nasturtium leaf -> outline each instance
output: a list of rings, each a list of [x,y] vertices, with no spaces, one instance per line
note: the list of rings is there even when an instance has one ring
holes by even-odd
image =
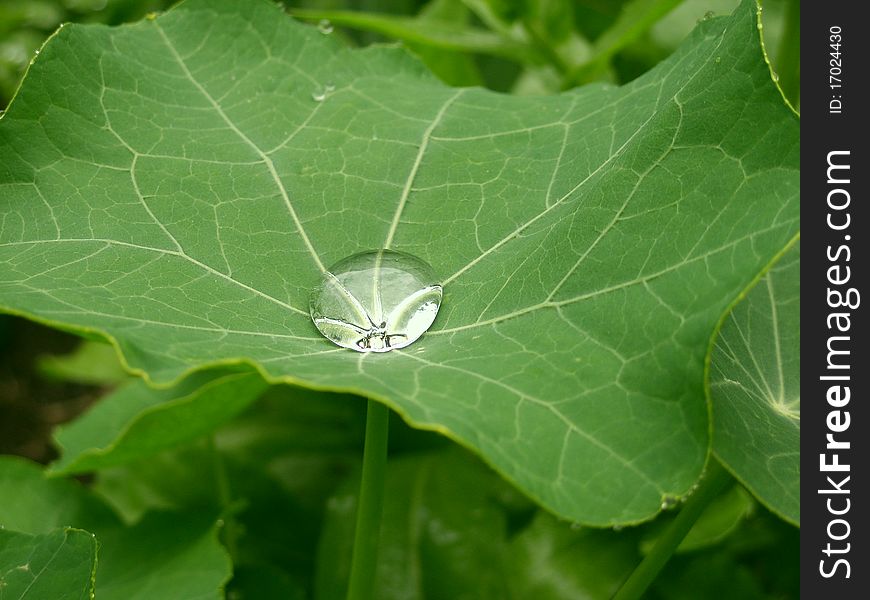
[[[83,340],[72,352],[65,354],[39,356],[37,360],[37,369],[42,377],[88,385],[117,385],[130,378],[118,360],[116,351],[112,346],[98,341]]]
[[[98,537],[104,550],[97,573],[97,597],[109,600],[151,600],[158,598],[169,600],[189,600],[194,598],[206,600],[221,600],[225,597],[223,590],[232,573],[232,566],[229,555],[218,539],[219,526],[216,522],[216,515],[207,511],[192,511],[181,513],[149,513],[133,527],[109,530]],[[103,559],[111,552],[111,559]]]
[[[94,591],[94,579],[97,561],[97,542],[93,534],[79,529],[63,528],[46,534],[34,535],[0,529],[0,598],[20,600],[92,600]]]
[[[217,538],[219,527],[216,513],[208,510],[197,510],[169,513],[149,513],[133,527],[124,526],[104,502],[76,483],[68,480],[47,478],[38,465],[15,457],[0,457],[0,528],[40,536],[60,527],[82,527],[96,534],[100,549],[96,575],[96,597],[102,600],[189,600],[197,598],[218,600],[223,597],[223,588],[232,573],[229,557]],[[50,567],[54,577],[59,574]]]
[[[61,459],[51,467],[54,474],[78,473],[128,463],[170,448],[209,433],[238,414],[253,402],[268,386],[259,375],[253,372],[224,371],[201,371],[175,387],[165,390],[155,390],[141,380],[132,381],[101,400],[87,414],[56,431],[55,439],[62,452]]]
[[[206,366],[246,360],[271,380],[361,394],[386,403],[416,426],[440,431],[474,450],[538,501],[562,516],[599,525],[648,519],[658,511],[663,497],[686,493],[703,467],[709,441],[703,370],[706,347],[722,312],[798,231],[798,121],[777,92],[760,49],[755,4],[747,0],[732,17],[705,21],[672,57],[626,87],[590,86],[543,99],[445,87],[402,49],[348,50],[331,36],[295,22],[266,1],[188,0],[158,18],[125,27],[68,26],[47,42],[0,125],[0,303],[6,310],[68,329],[102,335],[116,345],[130,368],[164,384]],[[356,252],[385,246],[417,255],[433,266],[446,288],[437,322],[415,345],[382,356],[365,356],[335,348],[317,333],[304,307],[323,267]]]
[[[792,523],[800,523],[800,246],[797,242],[728,314],[717,337],[711,357],[710,390],[713,407],[713,450],[724,464],[769,508]]]
[[[96,532],[102,528],[118,526],[120,522],[109,507],[81,486],[67,480],[47,478],[39,465],[18,457],[0,455],[0,527],[30,534],[44,534],[56,529],[70,526]]]

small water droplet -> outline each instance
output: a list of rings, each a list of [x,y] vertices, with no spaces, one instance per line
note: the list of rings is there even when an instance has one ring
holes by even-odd
[[[335,87],[334,83],[330,82],[327,82],[324,87],[324,91],[328,94],[334,91]]]
[[[430,266],[419,258],[406,253],[384,250],[359,253],[341,260],[324,273],[321,282],[311,293],[309,310],[311,317],[320,333],[338,346],[362,352],[384,352],[405,347],[416,341],[433,323],[441,304],[442,288]]]
[[[774,82],[778,82],[779,81],[779,77],[778,73],[774,72],[772,74],[772,78]]]
[[[619,532],[623,530],[624,526],[620,525],[614,525],[611,529],[615,532]]]
[[[323,34],[329,34],[333,32],[334,28],[331,22],[327,19],[323,19],[319,21],[317,26],[319,31]]]
[[[35,50],[34,53],[35,55],[39,55],[40,51],[39,49]]]
[[[325,100],[327,94],[324,89],[319,89],[312,92],[311,97],[314,101],[321,102]]]
[[[676,496],[667,495],[662,498],[661,509],[664,510],[668,510],[676,506],[679,500]]]

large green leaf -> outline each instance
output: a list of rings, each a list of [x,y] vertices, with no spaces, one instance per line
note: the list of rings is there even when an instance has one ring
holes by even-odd
[[[763,503],[792,523],[800,523],[800,245],[795,244],[728,315],[717,338],[711,358],[710,382],[714,424],[713,449],[722,461]]]
[[[66,26],[44,47],[0,125],[0,303],[6,310],[62,327],[104,336],[117,346],[130,368],[165,383],[206,365],[243,361],[256,365],[268,379],[357,393],[385,402],[411,422],[446,434],[475,450],[536,499],[561,515],[595,524],[637,521],[657,513],[663,497],[685,494],[702,470],[708,443],[703,364],[707,343],[723,310],[798,230],[798,123],[775,89],[759,46],[755,5],[746,1],[732,18],[706,21],[671,59],[626,87],[591,86],[549,98],[511,98],[479,89],[447,89],[400,49],[348,50],[316,28],[297,24],[270,3],[190,0],[158,18],[123,28]],[[445,283],[444,305],[432,331],[408,349],[375,356],[336,349],[318,335],[306,312],[307,297],[324,267],[359,250],[385,246],[417,254],[432,264]]]
[[[13,457],[0,457],[0,527],[34,535],[44,534],[59,527],[83,527],[95,533],[100,546],[100,555],[96,575],[96,597],[102,600],[189,600],[193,598],[214,599],[223,598],[222,589],[232,572],[229,558],[217,538],[218,525],[215,513],[207,510],[167,513],[149,513],[135,527],[125,527],[101,500],[73,482],[61,479],[47,479],[38,465]],[[62,572],[50,565],[50,577],[59,577]],[[49,594],[38,598],[56,598]]]
[[[202,371],[169,390],[154,390],[140,380],[129,383],[101,400],[88,413],[57,431],[55,438],[62,451],[62,458],[51,467],[54,473],[78,473],[128,463],[205,435],[238,414],[253,402],[267,386],[257,373],[224,371]]]
[[[97,543],[93,534],[82,530],[67,528],[41,535],[36,535],[0,530],[0,598],[12,600],[89,600],[94,597],[94,577],[97,561]]]

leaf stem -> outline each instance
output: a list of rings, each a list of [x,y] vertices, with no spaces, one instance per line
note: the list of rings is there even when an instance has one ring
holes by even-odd
[[[674,520],[668,527],[647,556],[639,564],[611,600],[639,600],[676,550],[709,503],[713,500],[732,479],[730,474],[722,467],[718,461],[711,457],[707,467],[707,471],[698,488],[689,498]]]
[[[225,463],[217,447],[215,436],[213,433],[207,437],[209,452],[211,459],[218,496],[225,524],[223,540],[230,555],[235,559],[238,555],[238,532],[234,516],[231,510],[232,494]]]
[[[384,492],[387,457],[389,410],[385,405],[370,399],[367,406],[367,416],[363,464],[352,559],[347,600],[371,600],[373,596]]]

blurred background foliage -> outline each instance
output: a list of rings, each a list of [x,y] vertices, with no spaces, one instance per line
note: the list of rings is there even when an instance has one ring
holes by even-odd
[[[227,464],[230,486],[243,503],[236,508],[235,529],[224,536],[236,564],[228,598],[331,598],[330,588],[346,570],[364,425],[364,403],[358,398],[276,386],[209,441],[202,440],[136,464],[102,471],[90,486],[132,524],[148,510],[200,510],[216,502],[211,462],[217,452]],[[482,597],[545,598],[606,598],[649,548],[673,514],[666,513],[651,523],[621,531],[594,530],[560,522],[534,506],[473,457],[437,435],[410,429],[394,415],[390,439],[389,511],[399,516],[385,535],[385,578],[408,571],[411,558],[420,570],[419,597]],[[595,81],[623,84],[641,75],[672,52],[700,19],[733,11],[739,0],[303,0],[285,3],[287,12],[345,39],[350,46],[402,42],[450,86],[481,86],[512,94],[549,94]],[[45,464],[59,456],[51,435],[57,424],[71,420],[127,379],[110,348],[10,316],[0,315],[0,454],[18,454]],[[654,599],[781,599],[798,597],[798,530],[782,522],[736,486],[711,506],[647,596]],[[35,53],[62,22],[117,24],[133,21],[172,5],[172,0],[0,0],[0,111],[9,103]],[[765,0],[763,35],[776,80],[793,106],[799,107],[799,0]],[[414,502],[407,498],[409,481],[426,492]]]
[[[546,94],[598,80],[621,84],[630,81],[669,55],[700,19],[732,12],[739,0],[298,0],[284,4],[289,13],[333,30],[352,45],[402,41],[448,84],[458,86],[481,86],[514,94]],[[62,22],[118,24],[138,20],[150,12],[163,10],[174,3],[170,0],[0,0],[0,109],[8,103],[35,52]],[[764,39],[784,93],[796,107],[799,99],[799,0],[764,0]]]

